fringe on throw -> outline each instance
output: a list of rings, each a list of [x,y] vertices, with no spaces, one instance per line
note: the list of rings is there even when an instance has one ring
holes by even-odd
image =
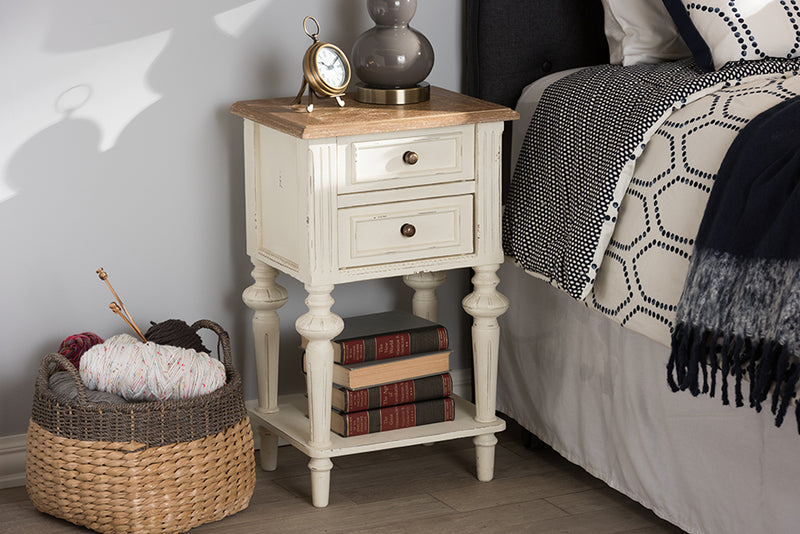
[[[781,427],[791,401],[796,398],[796,387],[800,378],[800,364],[797,357],[776,341],[766,340],[753,340],[680,322],[675,328],[672,337],[672,351],[667,367],[667,381],[673,391],[689,390],[694,397],[702,393],[714,397],[716,393],[717,377],[719,373],[722,403],[729,406],[729,378],[733,378],[735,404],[738,408],[744,405],[743,381],[745,377],[749,383],[748,399],[750,407],[760,412],[763,404],[769,399],[771,411],[775,417],[775,426]],[[795,400],[795,416],[800,434],[800,404]]]

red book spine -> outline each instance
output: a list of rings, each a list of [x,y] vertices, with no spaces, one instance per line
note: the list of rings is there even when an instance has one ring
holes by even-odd
[[[358,339],[354,340],[350,340],[341,342],[342,364],[360,363],[364,361],[366,348],[364,339]]]
[[[352,412],[361,411],[369,409],[369,403],[370,393],[369,389],[365,388],[363,389],[346,391],[347,400],[346,404],[348,408],[348,411]]]
[[[344,424],[345,431],[344,435],[349,437],[367,434],[369,433],[369,413],[366,411],[362,411],[344,415],[345,421],[345,426]]]
[[[408,355],[411,353],[411,333],[397,333],[383,336],[377,336],[375,342],[375,359],[377,360]]]
[[[436,329],[438,340],[439,347],[438,345],[438,350],[443,350],[448,348],[449,341],[447,331],[445,327],[440,327]]]
[[[394,406],[375,410],[373,414],[368,411],[351,413],[347,415],[347,425],[346,425],[348,436],[353,436],[362,435],[374,432],[387,431],[402,428],[412,427],[416,425],[416,411],[413,404],[405,404],[407,405]],[[373,419],[371,426],[370,419]]]

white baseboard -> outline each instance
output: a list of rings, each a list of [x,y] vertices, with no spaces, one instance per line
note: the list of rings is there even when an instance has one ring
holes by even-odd
[[[25,485],[25,454],[26,434],[24,434],[0,437],[0,489]]]
[[[453,382],[454,393],[460,397],[472,401],[473,399],[473,389],[472,385],[473,375],[472,369],[454,369],[450,371]]]
[[[26,434],[19,434],[10,436],[0,436],[0,489],[25,485],[25,450]],[[456,369],[450,371],[453,381],[454,393],[466,399],[472,399],[472,369]],[[256,449],[260,449],[260,439],[258,432],[254,432]],[[257,405],[257,400],[246,401],[247,408],[251,408]],[[281,440],[278,444],[287,444]]]

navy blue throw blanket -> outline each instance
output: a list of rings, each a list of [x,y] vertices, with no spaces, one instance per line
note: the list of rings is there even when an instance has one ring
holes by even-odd
[[[800,378],[800,200],[800,96],[779,104],[756,117],[737,136],[721,165],[698,233],[687,279],[679,302],[672,340],[672,353],[667,367],[669,384],[674,391],[687,389],[694,395],[701,393],[715,394],[717,374],[721,374],[722,403],[728,404],[728,378],[734,379],[736,406],[743,406],[742,380],[746,376],[749,383],[749,405],[759,411],[769,398],[777,427],[782,423]],[[799,403],[795,411],[800,433],[800,407]]]

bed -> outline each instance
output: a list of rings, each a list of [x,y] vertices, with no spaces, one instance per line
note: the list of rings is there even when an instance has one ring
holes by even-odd
[[[652,2],[648,0],[467,0],[466,58],[468,91],[475,96],[517,108],[522,118],[506,128],[504,163],[504,236],[507,260],[500,270],[500,288],[513,304],[502,318],[497,407],[571,461],[689,533],[795,532],[800,521],[796,484],[800,476],[800,438],[794,408],[797,365],[789,355],[785,377],[762,377],[761,366],[734,365],[716,357],[727,340],[694,333],[681,349],[680,337],[696,320],[691,288],[704,295],[712,282],[724,279],[715,269],[704,279],[703,247],[717,238],[721,224],[703,216],[725,196],[719,192],[709,201],[717,176],[739,175],[751,160],[732,157],[756,146],[735,144],[749,131],[752,143],[772,132],[795,134],[793,123],[778,125],[770,111],[795,104],[800,90],[795,61],[746,56],[746,45],[737,42],[703,47],[707,28],[723,20],[724,2]],[[526,226],[562,226],[580,210],[559,206],[563,198],[548,196],[562,185],[548,182],[582,155],[565,151],[566,167],[543,166],[543,158],[524,152],[554,131],[546,112],[586,121],[581,101],[557,94],[607,75],[638,87],[674,85],[668,99],[654,98],[659,105],[630,148],[630,159],[613,163],[615,182],[601,191],[608,194],[589,252],[581,251],[575,276],[558,271],[573,261],[562,242],[556,266],[540,264],[553,249],[517,236]],[[788,55],[797,57],[799,7],[781,2],[749,2],[750,6],[778,5],[789,20],[788,34],[795,33]],[[782,362],[783,337],[780,343],[760,344],[757,349]],[[528,217],[526,200],[559,207]],[[743,242],[737,220],[727,221],[729,241]],[[760,39],[757,22],[744,27],[745,39]],[[762,38],[761,56],[779,55],[767,48],[782,45]],[[622,44],[633,33],[660,42]],[[730,52],[747,60],[722,68],[722,61]],[[764,391],[754,399],[750,382]],[[775,406],[781,413],[782,425],[776,426]],[[732,313],[735,304],[714,307]],[[665,15],[675,24],[664,31]],[[697,17],[687,30],[686,15]],[[570,195],[585,195],[585,185]],[[798,215],[790,205],[788,220]],[[538,239],[550,241],[551,230]],[[592,87],[588,99],[600,93]]]

